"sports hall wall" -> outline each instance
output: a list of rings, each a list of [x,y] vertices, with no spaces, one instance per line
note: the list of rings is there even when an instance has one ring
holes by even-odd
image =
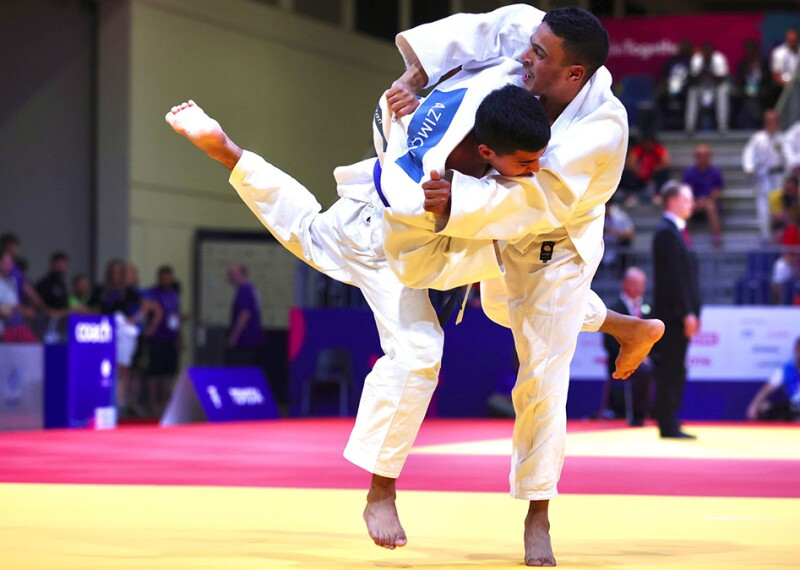
[[[227,170],[207,158],[167,127],[162,117],[172,104],[192,98],[218,119],[240,146],[257,152],[307,185],[326,207],[336,199],[333,167],[362,159],[371,146],[371,119],[377,98],[403,68],[402,60],[390,44],[351,34],[247,0],[140,0],[130,2],[130,258],[139,265],[143,280],[149,280],[160,263],[173,263],[185,286],[189,286],[192,235],[196,228],[261,228],[227,182]]]

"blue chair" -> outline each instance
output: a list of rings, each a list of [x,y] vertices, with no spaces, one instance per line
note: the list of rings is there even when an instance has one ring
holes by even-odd
[[[655,88],[654,90],[655,82],[652,76],[646,75],[635,75],[622,78],[622,90],[619,96],[620,100],[626,108],[628,115],[629,125],[633,127],[639,125],[640,121],[641,110],[653,107]]]

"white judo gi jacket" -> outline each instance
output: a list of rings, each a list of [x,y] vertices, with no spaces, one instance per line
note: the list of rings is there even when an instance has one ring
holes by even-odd
[[[604,67],[597,71],[551,127],[551,141],[540,162],[541,170],[531,178],[490,177],[479,180],[453,173],[451,213],[439,235],[455,238],[509,240],[502,254],[510,320],[520,361],[519,375],[512,395],[517,416],[514,431],[510,482],[512,496],[528,500],[546,500],[557,495],[556,485],[563,465],[569,368],[589,298],[591,281],[603,252],[602,235],[605,204],[615,190],[623,170],[628,138],[627,116],[623,105],[611,94],[611,74]],[[515,5],[486,14],[456,15],[400,34],[421,63],[433,84],[446,72],[460,65],[469,70],[476,62],[501,56],[518,57],[529,47],[530,36],[544,15],[541,11],[526,5]]]

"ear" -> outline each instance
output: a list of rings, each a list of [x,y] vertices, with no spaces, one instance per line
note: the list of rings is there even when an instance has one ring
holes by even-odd
[[[576,64],[569,67],[568,74],[568,81],[575,81],[580,83],[583,82],[586,75],[586,69],[584,66]]]
[[[497,154],[490,148],[484,144],[479,144],[478,149],[480,156],[484,159],[488,161],[494,158]]]

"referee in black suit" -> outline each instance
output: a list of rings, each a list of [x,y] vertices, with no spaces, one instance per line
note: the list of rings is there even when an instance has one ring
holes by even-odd
[[[692,213],[694,201],[692,190],[688,185],[676,184],[668,186],[662,193],[664,216],[653,237],[654,292],[653,315],[665,322],[665,333],[653,349],[654,355],[656,382],[655,413],[662,438],[694,439],[696,437],[682,431],[678,418],[682,403],[686,379],[686,367],[685,362],[689,341],[700,329],[700,312],[701,308],[697,259],[685,224]]]

